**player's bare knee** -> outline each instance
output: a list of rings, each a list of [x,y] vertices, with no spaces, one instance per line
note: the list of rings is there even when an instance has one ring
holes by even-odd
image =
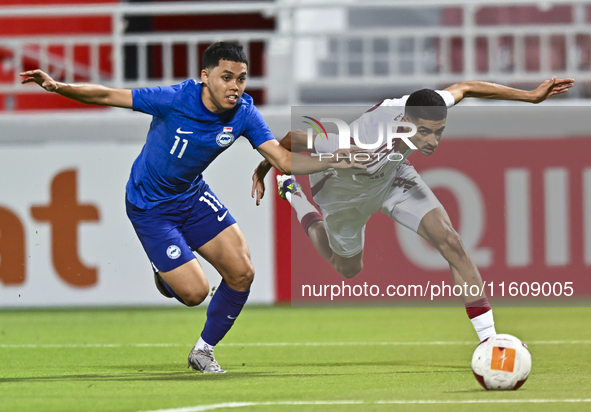
[[[249,289],[254,279],[254,275],[255,273],[254,268],[252,264],[249,264],[247,269],[240,277],[240,283],[244,288],[248,288]]]
[[[354,277],[362,271],[363,267],[363,262],[358,262],[360,263],[349,263],[345,264],[337,265],[335,269],[344,277],[348,279],[350,279]]]
[[[243,266],[240,270],[225,278],[226,283],[234,290],[245,291],[249,290],[252,283],[254,279],[254,268],[252,264],[249,260],[248,263],[241,266]]]
[[[208,295],[209,291],[208,289],[200,288],[194,288],[182,294],[181,297],[187,306],[196,306],[200,304],[205,300]]]
[[[310,237],[314,236],[318,236],[317,231],[320,231],[321,234],[325,234],[324,223],[324,221],[320,220],[319,221],[313,222],[309,227],[307,231],[307,235]]]

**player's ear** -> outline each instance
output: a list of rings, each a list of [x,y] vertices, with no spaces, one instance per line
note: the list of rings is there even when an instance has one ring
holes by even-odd
[[[203,83],[207,86],[208,85],[209,77],[209,71],[206,69],[202,69],[201,74],[201,79]]]

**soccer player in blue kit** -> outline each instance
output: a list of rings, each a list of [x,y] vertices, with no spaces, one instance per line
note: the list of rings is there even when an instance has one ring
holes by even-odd
[[[200,83],[192,79],[173,86],[130,90],[109,88],[100,85],[84,83],[69,84],[57,82],[41,70],[21,72],[22,83],[35,82],[44,89],[84,103],[134,109],[153,116],[145,145],[133,165],[126,189],[126,210],[135,230],[153,266],[156,285],[163,295],[175,298],[187,306],[199,305],[207,297],[210,288],[206,276],[193,251],[209,262],[223,277],[208,306],[206,323],[200,337],[188,357],[188,366],[205,373],[224,373],[212,354],[214,347],[231,328],[247,300],[254,273],[247,244],[235,220],[203,179],[202,171],[240,136],[245,136],[269,163],[285,174],[309,174],[329,168],[364,167],[354,162],[327,160],[323,163],[302,154],[292,154],[281,146],[271,133],[251,97],[245,94],[248,62],[242,46],[220,42],[213,44],[204,52]],[[292,170],[292,157],[299,157]]]

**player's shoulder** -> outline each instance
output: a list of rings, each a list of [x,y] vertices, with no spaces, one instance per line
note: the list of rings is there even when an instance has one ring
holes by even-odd
[[[403,98],[395,99],[385,99],[378,103],[373,106],[360,116],[360,118],[356,120],[358,121],[373,123],[385,117],[392,118],[397,117],[398,112],[403,111],[408,96],[404,96]],[[393,115],[394,111],[397,113]]]
[[[385,99],[379,102],[368,109],[365,113],[370,113],[375,111],[382,107],[395,106],[404,106],[408,97],[409,96],[404,96],[403,98],[397,99]]]
[[[191,78],[180,83],[174,84],[173,85],[159,86],[151,88],[138,89],[139,91],[152,92],[162,94],[174,95],[178,94],[187,93],[192,93],[198,90],[199,86],[197,82]]]
[[[381,102],[379,106],[382,107],[404,107],[410,95],[406,95],[400,98],[386,99]]]
[[[375,124],[376,126],[378,121],[387,121],[399,117],[399,114],[404,112],[404,107],[408,96],[398,99],[386,99],[373,106],[360,116],[357,120],[360,124]]]
[[[194,79],[188,79],[184,81],[175,85],[177,87],[180,89],[185,90],[195,90],[200,88],[201,87],[201,83]]]
[[[201,97],[202,89],[202,83],[193,79],[189,79],[180,83],[170,86],[170,91],[172,94],[172,105],[176,111],[185,113],[186,114],[195,114],[195,112],[202,111]]]
[[[173,92],[174,92],[178,95],[185,95],[189,94],[195,97],[200,96],[201,92],[201,87],[202,87],[201,83],[193,79],[188,79],[180,83],[170,86]]]
[[[185,102],[190,102],[196,97],[200,95],[200,91],[199,87],[194,80],[190,79],[177,84],[165,86],[159,86],[150,88],[138,89],[136,92],[143,95],[150,95],[158,101],[165,102],[169,104],[177,104]]]

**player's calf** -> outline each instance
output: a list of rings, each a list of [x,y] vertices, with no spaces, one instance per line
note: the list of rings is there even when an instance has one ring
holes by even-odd
[[[460,236],[453,228],[449,228],[449,229],[434,239],[434,245],[445,259],[450,263],[461,261],[466,261],[469,257]]]
[[[460,236],[453,227],[446,212],[441,208],[436,208],[425,215],[421,221],[417,233],[426,240],[441,253],[442,256],[451,264],[464,262],[470,258],[464,246]]]

